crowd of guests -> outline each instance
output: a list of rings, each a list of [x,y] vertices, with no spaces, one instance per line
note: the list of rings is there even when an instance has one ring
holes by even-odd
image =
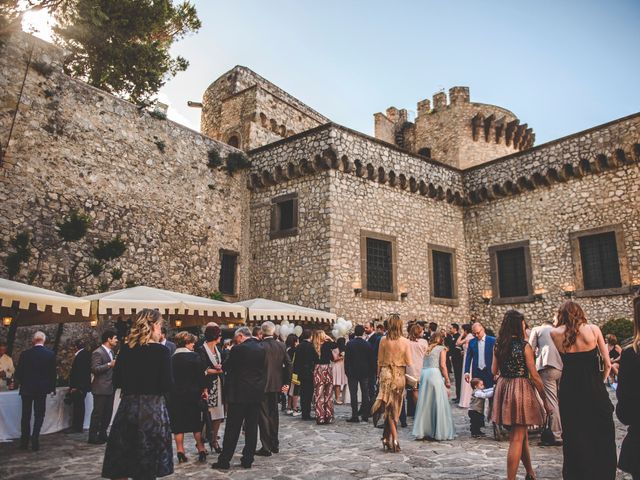
[[[92,351],[79,345],[71,370],[69,397],[74,408],[72,430],[82,432],[85,395],[91,390],[94,400],[88,442],[106,445],[102,474],[106,478],[162,477],[174,471],[174,443],[178,462],[188,462],[183,436],[190,433],[195,439],[198,462],[206,462],[209,448],[219,455],[211,468],[228,470],[241,433],[245,434],[240,466],[251,469],[255,457],[279,454],[279,411],[322,425],[335,423],[334,404],[344,403],[345,385],[349,388],[351,408],[350,423],[367,422],[372,416],[374,426],[382,427],[382,449],[400,452],[398,429],[407,425],[407,416],[413,417],[412,435],[418,440],[445,441],[457,436],[451,408],[467,408],[472,437],[483,437],[487,421],[508,432],[507,479],[514,480],[521,462],[528,480],[536,478],[529,449],[530,428],[541,428],[543,445],[563,446],[563,479],[614,480],[617,466],[640,480],[640,413],[640,296],[634,300],[634,336],[629,347],[622,349],[615,338],[603,336],[598,327],[588,323],[581,306],[571,300],[561,305],[554,320],[530,329],[526,317],[514,309],[506,312],[496,337],[477,320],[465,325],[451,324],[446,331],[434,323],[410,322],[406,329],[399,315],[393,314],[384,322],[356,325],[349,339],[329,337],[323,330],[306,330],[281,342],[271,321],[252,330],[238,327],[233,338],[221,345],[221,329],[214,322],[207,325],[202,339],[184,330],[168,341],[160,312],[145,309],[136,316],[125,338],[110,329],[102,334],[100,346]],[[55,389],[55,355],[44,346],[45,334],[36,332],[32,348],[23,352],[16,369],[0,343],[0,365],[5,373],[0,379],[18,380],[23,404],[20,448],[39,449],[39,434],[45,414],[45,395]],[[607,380],[616,386],[618,419],[629,428],[617,460],[612,405],[606,387]],[[120,405],[112,421],[115,388],[122,390]],[[220,443],[220,425],[225,422],[224,435]]]

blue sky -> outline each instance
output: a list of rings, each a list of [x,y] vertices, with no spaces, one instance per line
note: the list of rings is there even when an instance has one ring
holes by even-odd
[[[430,97],[440,89],[458,85],[470,86],[472,101],[495,104],[509,109],[535,130],[538,144],[640,111],[640,0],[578,1],[486,1],[269,0],[195,0],[203,26],[199,32],[177,43],[173,50],[191,61],[190,68],[166,84],[159,97],[171,104],[170,117],[199,129],[199,111],[186,106],[187,100],[200,101],[206,86],[237,63],[251,68],[334,121],[371,135],[373,131],[373,114],[392,105],[414,111],[419,100]]]

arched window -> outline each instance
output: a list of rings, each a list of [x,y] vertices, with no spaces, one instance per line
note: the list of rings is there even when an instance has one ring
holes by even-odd
[[[234,135],[228,139],[227,144],[233,147],[238,148],[239,148],[239,140],[238,136]]]

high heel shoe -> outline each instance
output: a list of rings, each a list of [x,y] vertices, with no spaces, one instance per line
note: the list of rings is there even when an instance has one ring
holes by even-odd
[[[188,460],[186,456],[183,452],[177,452],[177,456],[179,464],[187,462]]]
[[[198,462],[201,463],[205,463],[207,460],[207,454],[206,450],[201,450],[203,451],[199,451],[198,456]]]
[[[400,451],[400,447],[399,443],[397,439],[392,439],[390,442],[390,450],[392,453],[396,453]]]
[[[383,451],[389,450],[390,448],[387,438],[383,437],[382,440],[383,447]]]
[[[537,479],[533,476],[529,474],[527,474],[525,478],[525,480],[535,480]]]

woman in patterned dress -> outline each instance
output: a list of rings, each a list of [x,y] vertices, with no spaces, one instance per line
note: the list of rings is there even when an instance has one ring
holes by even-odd
[[[533,350],[525,339],[527,326],[523,315],[515,310],[510,310],[505,313],[493,353],[492,372],[494,376],[499,375],[495,389],[493,405],[492,419],[496,424],[510,426],[510,442],[507,458],[507,480],[515,480],[520,460],[526,469],[526,480],[535,480],[528,443],[528,426],[544,426],[544,410],[549,414],[553,411],[546,397],[544,387],[536,368]],[[540,404],[536,391],[544,403],[544,409]]]
[[[207,326],[204,333],[205,341],[199,351],[200,355],[205,366],[205,372],[207,384],[207,413],[211,420],[211,431],[206,433],[211,449],[217,453],[221,453],[221,448],[218,441],[218,434],[221,424],[225,417],[223,393],[223,383],[222,356],[218,347],[221,337],[221,329],[217,326]],[[208,423],[205,418],[205,428]]]
[[[338,357],[337,344],[321,330],[317,330],[313,332],[312,342],[316,355],[315,364],[313,376],[315,404],[316,424],[327,424],[333,422],[334,412],[334,408],[332,396],[333,392],[333,379],[331,361]]]

